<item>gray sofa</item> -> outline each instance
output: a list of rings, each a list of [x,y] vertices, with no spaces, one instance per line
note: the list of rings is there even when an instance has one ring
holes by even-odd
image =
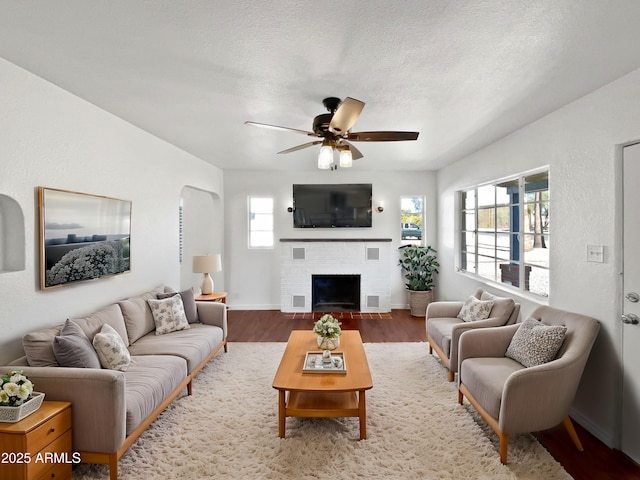
[[[108,325],[117,332],[130,356],[130,363],[123,369],[63,367],[58,363],[60,355],[53,345],[63,329],[63,324],[28,334],[23,337],[24,356],[1,368],[0,372],[22,369],[35,385],[36,390],[46,393],[46,400],[72,402],[73,450],[79,452],[83,463],[109,464],[111,480],[117,479],[118,460],[140,435],[169,404],[184,391],[191,395],[193,378],[221,348],[227,349],[227,328],[226,305],[215,302],[195,302],[192,291],[180,292],[189,327],[161,335],[156,333],[156,325],[149,302],[176,292],[166,287],[160,287],[149,292],[110,305],[83,318],[72,319],[90,341]]]

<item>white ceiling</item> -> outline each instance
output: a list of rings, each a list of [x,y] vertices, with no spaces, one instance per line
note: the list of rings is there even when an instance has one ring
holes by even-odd
[[[435,170],[640,67],[640,2],[636,0],[493,0],[477,1],[443,0],[367,1],[237,0],[0,0],[0,56],[200,158],[225,169],[316,169],[318,146],[279,156],[276,152],[313,140],[299,134],[258,128],[243,124],[248,120],[311,131],[313,117],[326,112],[321,101],[327,96],[353,97],[367,104],[352,130],[404,130],[421,132],[416,142],[356,143],[365,157],[354,163],[354,169]]]

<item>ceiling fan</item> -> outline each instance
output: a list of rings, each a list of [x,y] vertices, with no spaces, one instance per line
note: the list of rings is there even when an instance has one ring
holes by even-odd
[[[312,137],[317,137],[322,139],[309,142],[278,152],[280,155],[293,152],[316,145],[322,144],[318,160],[318,169],[334,169],[333,160],[333,150],[340,152],[340,167],[351,167],[352,161],[363,157],[362,153],[349,142],[379,142],[417,140],[419,132],[386,131],[352,132],[350,130],[364,108],[364,102],[348,97],[343,101],[335,97],[328,97],[323,100],[323,104],[330,113],[316,116],[313,121],[313,132],[297,129],[248,121],[244,124],[299,133]]]

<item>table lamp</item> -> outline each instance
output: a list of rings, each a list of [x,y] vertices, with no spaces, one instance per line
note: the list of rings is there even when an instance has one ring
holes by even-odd
[[[203,273],[204,275],[203,281],[201,287],[202,294],[211,294],[214,290],[214,282],[209,273],[221,271],[221,254],[213,254],[215,255],[193,256],[193,271],[196,273]]]

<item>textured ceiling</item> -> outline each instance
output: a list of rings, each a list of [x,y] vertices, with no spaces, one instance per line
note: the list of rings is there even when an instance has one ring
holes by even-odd
[[[421,132],[416,142],[356,143],[365,157],[354,163],[354,169],[436,169],[490,143],[613,80],[640,67],[640,1],[567,0],[406,1],[197,0],[187,1],[165,0],[0,0],[0,55],[11,62],[173,144],[223,169],[316,169],[317,146],[281,156],[277,152],[311,140],[303,135],[244,125],[245,120],[311,130],[313,117],[326,112],[321,101],[327,96],[353,97],[367,104],[352,130],[405,130]]]

